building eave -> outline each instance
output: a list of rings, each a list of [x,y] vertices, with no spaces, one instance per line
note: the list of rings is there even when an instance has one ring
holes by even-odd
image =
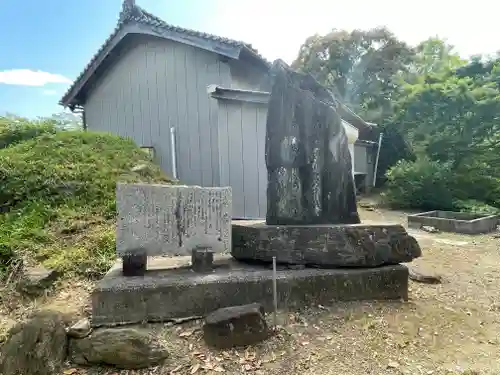
[[[237,101],[268,105],[269,100],[270,96],[269,92],[230,88],[226,88],[215,85],[208,85],[207,90],[208,94],[213,98],[221,100]]]
[[[267,105],[270,98],[270,92],[264,91],[259,91],[240,89],[222,87],[217,85],[208,85],[207,90],[208,94],[213,98],[221,100],[237,101],[248,102]],[[371,126],[342,104],[337,102],[337,104],[342,107],[339,111],[339,115],[344,125],[350,128],[359,136],[363,128],[359,129],[360,124],[367,126]],[[356,123],[352,123],[353,119]]]

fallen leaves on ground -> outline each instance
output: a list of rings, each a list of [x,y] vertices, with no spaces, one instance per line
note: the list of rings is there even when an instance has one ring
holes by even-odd
[[[312,375],[356,374],[413,375],[490,375],[500,373],[500,287],[500,242],[490,235],[473,237],[441,233],[433,234],[425,233],[425,237],[417,238],[423,249],[423,257],[413,263],[443,276],[446,282],[441,284],[426,284],[410,282],[410,300],[406,302],[364,302],[336,303],[331,306],[315,306],[297,311],[288,311],[288,306],[282,305],[278,318],[279,328],[270,339],[254,347],[220,351],[207,348],[202,340],[201,321],[191,321],[178,325],[154,325],[162,334],[167,342],[171,356],[163,366],[140,370],[124,370],[97,368],[66,368],[65,375],[186,375],[193,374]],[[55,294],[56,300],[44,299],[42,304],[54,306],[67,304],[70,311],[81,312],[82,306],[71,305],[68,295],[78,295],[77,302],[89,297],[86,289],[81,291],[66,289]],[[378,210],[360,212],[364,221],[405,222],[404,214]],[[432,240],[433,236],[455,240],[449,243]],[[5,314],[5,318],[15,319],[13,314]]]

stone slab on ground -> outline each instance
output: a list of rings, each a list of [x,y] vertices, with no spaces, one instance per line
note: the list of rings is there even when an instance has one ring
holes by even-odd
[[[204,316],[219,308],[260,302],[267,311],[273,310],[272,279],[272,269],[259,265],[251,265],[237,261],[228,256],[215,256],[213,273],[206,274],[195,273],[188,267],[191,257],[159,258],[151,258],[147,273],[141,277],[124,277],[121,270],[121,262],[117,263],[97,285],[92,294],[92,326],[113,325],[135,323],[144,321],[157,322],[190,316]],[[277,286],[279,307],[284,309],[318,305],[330,305],[333,301],[372,300],[391,300],[408,299],[408,268],[402,265],[392,265],[377,268],[357,269],[303,269],[291,270],[281,266],[277,270]],[[176,268],[171,268],[174,263]]]
[[[399,224],[364,224],[284,226],[268,225],[262,222],[243,222],[232,224],[232,238],[233,246],[231,254],[235,259],[246,261],[250,260],[266,262],[271,262],[274,255],[278,263],[312,265],[325,268],[344,267],[373,267],[390,264],[396,264],[410,261],[421,256],[421,249],[416,239],[408,234],[403,226]]]
[[[206,317],[203,329],[204,339],[207,345],[221,349],[225,349],[233,347],[252,345],[265,340],[269,334],[268,326],[266,321],[264,308],[260,304],[255,303],[245,305],[225,307],[217,310],[211,313]]]
[[[126,328],[105,329],[105,328],[96,330],[90,335],[84,338],[72,338],[69,343],[68,356],[70,361],[79,365],[106,365],[126,369],[135,369],[144,368],[157,365],[163,362],[169,355],[165,343],[148,330],[143,328],[124,327]]]
[[[231,200],[232,195],[230,187],[210,187],[151,184],[132,184],[118,183],[116,190],[117,220],[117,256],[143,255],[151,256],[166,255],[190,255],[192,249],[198,247],[211,247],[216,253],[229,252],[231,248],[231,215],[232,209]]]

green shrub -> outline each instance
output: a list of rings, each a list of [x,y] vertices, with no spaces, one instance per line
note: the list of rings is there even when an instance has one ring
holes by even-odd
[[[464,212],[468,212],[476,214],[487,215],[493,215],[500,214],[500,209],[477,200],[469,199],[471,200],[454,200],[454,209],[460,211]]]
[[[0,195],[0,205],[11,207],[19,207],[33,201],[43,201],[50,205],[70,202],[81,205],[99,207],[114,200],[116,181],[127,173],[126,178],[151,180],[150,176],[143,177],[130,171],[139,163],[151,163],[146,156],[132,141],[105,134],[71,131],[45,134],[35,139],[20,143],[0,151],[0,181],[2,188]],[[162,173],[156,165],[153,169],[157,177]],[[163,177],[164,182],[169,180]]]
[[[456,171],[454,175],[454,195],[458,201],[470,201],[483,202],[488,206],[500,208],[500,178],[494,175],[494,172],[490,172],[480,165],[474,165],[466,168],[464,167]],[[478,204],[473,204],[471,205],[475,206]],[[480,205],[484,205],[482,202]]]
[[[9,139],[22,139],[15,134],[23,134],[26,139],[35,133],[39,135],[0,150],[0,206],[3,212],[0,216],[0,272],[6,269],[13,258],[22,256],[35,263],[41,262],[60,271],[72,274],[95,276],[105,271],[115,257],[115,190],[117,181],[138,181],[167,183],[171,182],[149,158],[133,141],[108,134],[77,131],[57,131],[53,133],[29,124],[23,129],[15,128]],[[134,169],[137,165],[146,166],[138,170]]]
[[[51,123],[47,122],[33,123],[22,118],[12,117],[0,117],[0,149],[25,141],[33,139],[43,134],[54,134],[56,130],[55,126]]]
[[[449,166],[445,164],[425,159],[420,159],[414,162],[410,161],[400,161],[396,165],[389,169],[386,175],[387,179],[386,190],[383,197],[386,204],[392,207],[401,208],[411,208],[429,210],[449,210],[453,208],[453,198],[451,190],[452,176]]]

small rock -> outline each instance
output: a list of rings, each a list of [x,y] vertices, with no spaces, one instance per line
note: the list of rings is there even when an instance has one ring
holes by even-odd
[[[430,233],[438,233],[439,231],[438,229],[432,226],[428,226],[424,225],[420,228],[424,231]]]
[[[374,211],[375,209],[375,205],[373,203],[367,202],[359,202],[358,205],[366,210],[370,211]]]
[[[162,341],[148,330],[135,328],[104,328],[93,331],[88,337],[80,339],[70,339],[69,346],[69,359],[74,363],[80,365],[106,365],[113,366],[124,369],[135,369],[144,368],[157,365],[164,361],[169,355],[167,350]]]
[[[74,338],[83,338],[87,336],[91,333],[91,327],[89,319],[85,318],[80,320],[69,328],[67,332],[68,336]]]
[[[148,169],[148,165],[144,164],[140,164],[135,166],[130,170],[133,172],[140,172]]]
[[[264,310],[260,304],[255,303],[246,305],[228,307],[219,309],[213,312],[206,317],[203,329],[205,342],[210,346],[223,349],[226,348],[251,345],[262,341],[267,338],[269,333]]]
[[[43,311],[35,314],[28,321],[18,324],[12,328],[2,349],[2,363],[0,367],[0,372],[4,375],[48,375],[59,374],[66,356],[67,350],[67,338],[64,321],[62,314],[50,311]]]
[[[155,173],[149,165],[145,164],[135,165],[131,170],[132,172],[136,173],[141,176],[144,177],[152,176]]]
[[[409,273],[409,279],[418,282],[430,284],[438,284],[442,282],[442,280],[441,276],[428,272],[424,272],[419,270],[418,271],[412,268],[413,267],[408,267]]]
[[[399,367],[399,363],[394,361],[389,361],[388,365],[386,366],[389,368],[393,368],[395,369]]]
[[[58,274],[56,271],[47,269],[42,266],[37,267],[30,267],[26,269],[22,278],[17,285],[17,290],[21,293],[32,296],[38,296],[43,294],[45,290],[51,286],[57,278]]]

